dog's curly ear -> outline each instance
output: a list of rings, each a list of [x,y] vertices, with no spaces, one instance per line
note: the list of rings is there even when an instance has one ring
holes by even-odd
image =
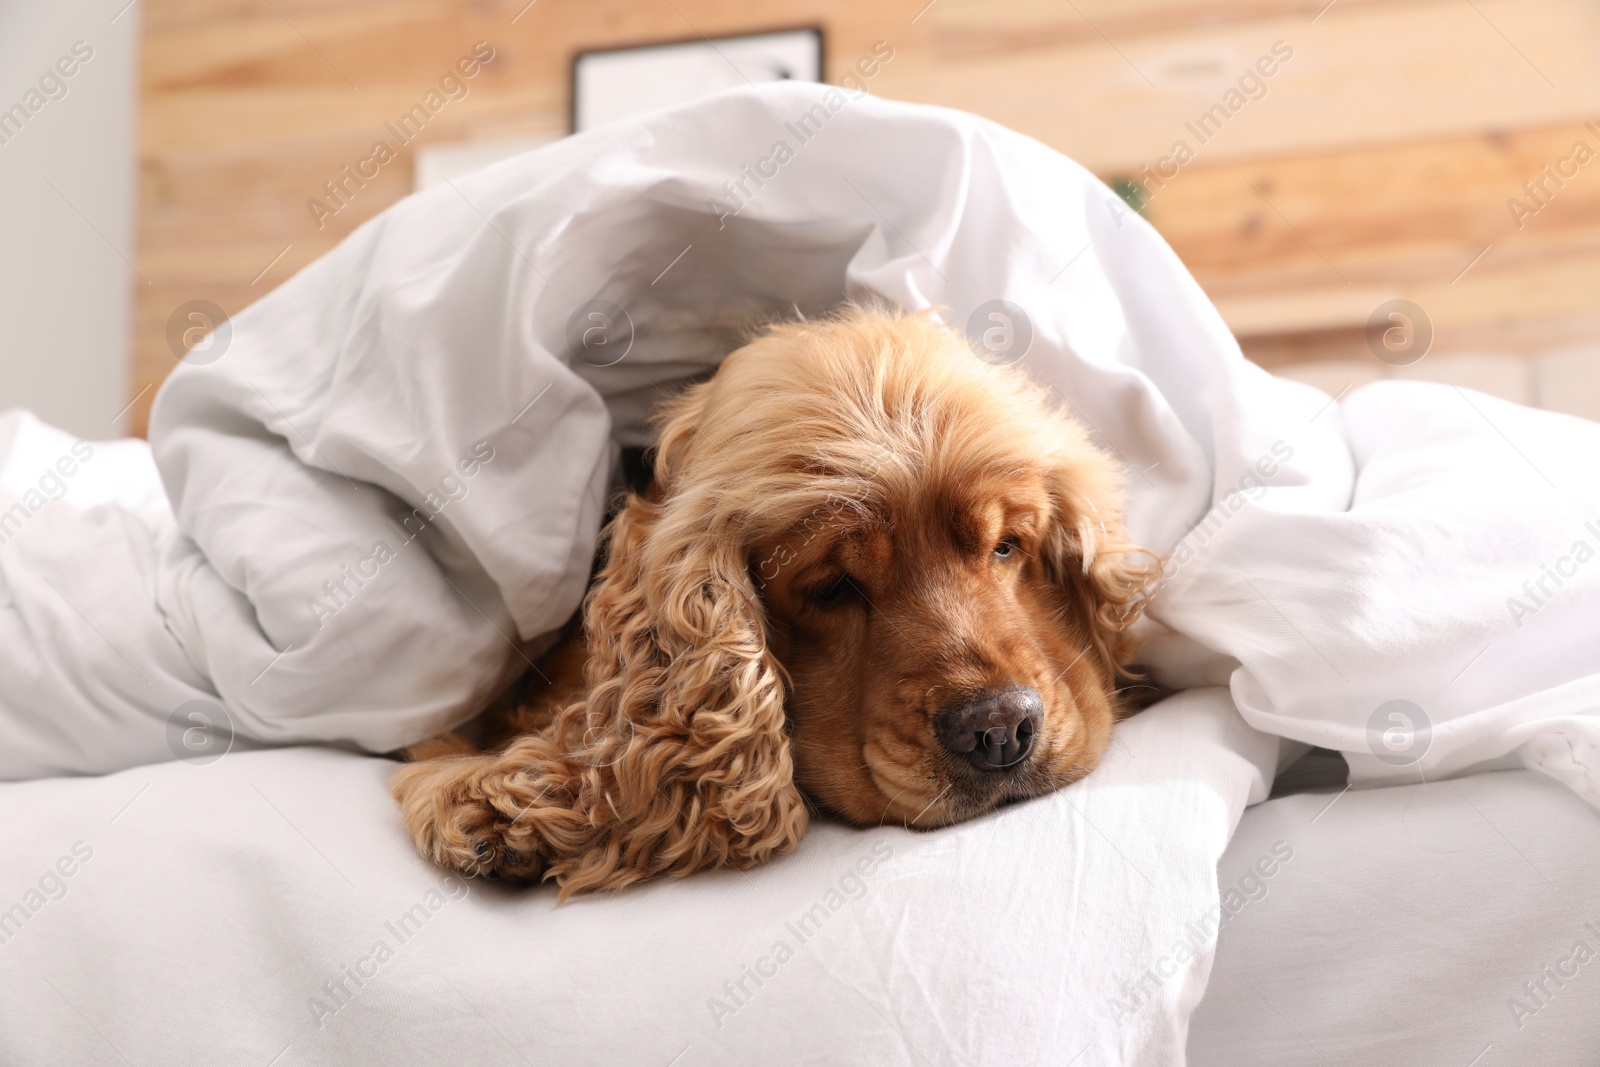
[[[1087,621],[1089,639],[1108,682],[1116,678],[1137,651],[1131,628],[1143,612],[1147,589],[1160,570],[1154,555],[1130,541],[1122,523],[1122,498],[1116,465],[1078,433],[1077,439],[1050,458],[1047,479],[1056,515],[1045,546],[1045,562],[1052,579],[1080,609],[1079,616]]]
[[[725,864],[745,868],[793,847],[807,830],[807,809],[795,783],[786,726],[782,672],[767,646],[764,612],[750,576],[742,535],[732,518],[720,517],[717,490],[688,480],[690,487],[675,494],[667,484],[661,503],[631,496],[610,527],[608,558],[585,605],[587,695],[561,713],[555,726],[578,788],[564,800],[585,814],[594,834],[587,847],[550,858],[549,871],[566,893],[619,886],[657,874],[680,875]],[[673,474],[685,428],[698,412],[681,408],[664,435],[657,475]]]
[[[807,807],[794,782],[781,669],[768,648],[764,612],[750,575],[742,519],[727,506],[731,491],[685,470],[690,446],[708,400],[703,388],[690,390],[669,411],[655,468],[660,500],[631,496],[607,530],[608,557],[583,607],[587,654],[584,695],[558,710],[545,730],[519,737],[498,753],[430,760],[401,769],[393,783],[409,829],[424,856],[456,870],[520,880],[554,878],[563,896],[719,866],[750,867],[796,845],[808,826]]]

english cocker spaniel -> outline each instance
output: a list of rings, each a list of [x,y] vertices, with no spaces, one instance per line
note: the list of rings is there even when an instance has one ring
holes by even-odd
[[[832,319],[777,325],[727,357],[715,375],[664,406],[651,490],[628,497],[605,534],[606,557],[583,607],[581,632],[548,659],[549,688],[514,713],[512,739],[483,752],[456,754],[453,742],[426,743],[398,773],[393,788],[420,853],[442,866],[477,875],[557,880],[563,895],[728,865],[745,869],[794,847],[808,828],[808,803],[858,825],[944,826],[1076,782],[1098,765],[1123,706],[1117,688],[1151,560],[1123,534],[1118,467],[1018,369],[988,363],[933,317],[851,309]]]

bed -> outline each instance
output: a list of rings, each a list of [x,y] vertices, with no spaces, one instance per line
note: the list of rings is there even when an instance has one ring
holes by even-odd
[[[1108,959],[1148,960],[1181,932],[1179,916],[1204,909],[1216,894],[1210,862],[1250,795],[1264,796],[1278,744],[1244,727],[1220,690],[1178,696],[1130,725],[1101,771],[1073,788],[940,833],[818,825],[795,854],[751,872],[721,871],[558,904],[553,889],[514,889],[450,876],[420,861],[399,823],[386,787],[392,761],[322,748],[230,753],[203,763],[169,762],[95,778],[0,785],[0,985],[6,1004],[0,1059],[9,1064],[303,1064],[486,1063],[831,1064],[1181,1062],[1184,1018],[1201,991],[1202,967],[1182,967],[1130,1018],[1107,1013],[1118,975],[1076,963],[1081,952]],[[1140,831],[1147,811],[1166,813],[1160,835]]]
[[[1041,145],[974,117],[794,84],[745,90],[568,140],[406,199],[234,320],[225,353],[178,367],[155,404],[151,444],[122,441],[61,467],[78,443],[19,414],[0,416],[0,517],[19,514],[0,553],[0,800],[0,1061],[8,1063],[569,1063],[1174,1064],[1328,1061],[1489,1063],[1580,1049],[1600,981],[1573,946],[1585,938],[1600,773],[1592,635],[1600,623],[1600,566],[1579,572],[1509,621],[1504,597],[1570,547],[1571,502],[1599,498],[1596,424],[1436,382],[1383,381],[1334,397],[1248,365],[1214,308],[1164,242],[1086,171]],[[618,447],[646,442],[645,414],[660,393],[713,369],[739,324],[781,311],[815,313],[849,298],[938,307],[976,342],[998,322],[1018,346],[978,354],[1026,364],[1131,469],[1128,523],[1136,539],[1168,557],[1145,630],[1147,663],[1175,694],[1120,726],[1104,765],[1068,790],[936,833],[819,825],[795,854],[754,872],[715,872],[556,906],[553,892],[457,881],[417,859],[387,793],[388,751],[434,734],[565,620],[582,595]],[[382,532],[428,506],[439,538],[362,584],[344,574]],[[598,309],[626,326],[600,360],[569,342]],[[736,210],[716,193],[745,164],[779,169]],[[1419,712],[1396,761],[1382,714],[1397,701]],[[814,116],[802,151],[778,158],[772,139],[795,114]],[[1343,753],[1331,786],[1305,762],[1310,746]],[[1367,893],[1359,910],[1329,905],[1343,891]]]
[[[1192,1067],[1251,1067],[1257,1065],[1531,1064],[1580,1067],[1600,1060],[1600,817],[1563,787],[1527,770],[1485,771],[1465,778],[1346,792],[1336,765],[1310,790],[1273,799],[1248,810],[1218,869],[1219,883],[1237,890],[1245,902],[1220,933],[1217,958],[1206,993],[1191,1021],[1187,1053]],[[1256,865],[1286,843],[1294,855],[1268,879]]]
[[[13,1064],[610,1063],[962,1064],[1184,1062],[1201,1067],[1308,1064],[1592,1064],[1600,1054],[1600,963],[1576,962],[1574,945],[1600,950],[1600,816],[1556,782],[1527,770],[1492,771],[1445,782],[1345,791],[1342,759],[1317,753],[1278,776],[1287,793],[1248,807],[1217,868],[1218,904],[1233,910],[1217,932],[1203,894],[1184,923],[1152,928],[1132,956],[1158,968],[1176,940],[1217,949],[1187,1032],[1169,1026],[1200,993],[1188,972],[1153,983],[1130,969],[1097,987],[1082,950],[1125,952],[1085,925],[1152,906],[1140,869],[1164,884],[1210,874],[1182,864],[1183,850],[1101,813],[1150,754],[1145,733],[1175,725],[1158,711],[1097,780],[982,821],[933,834],[820,826],[796,855],[748,875],[724,871],[556,907],[553,893],[451,879],[415,858],[385,792],[390,761],[320,748],[230,754],[206,766],[173,762],[97,778],[0,786],[0,909],[43,899],[21,924],[0,911],[0,983],[6,1006],[0,1057]],[[1215,732],[1182,730],[1191,759],[1224,751]],[[1175,790],[1181,807],[1215,797],[1200,780]],[[1271,773],[1276,748],[1258,744],[1258,772]],[[1236,745],[1249,736],[1233,723],[1220,738]],[[1204,831],[1200,818],[1170,833]]]

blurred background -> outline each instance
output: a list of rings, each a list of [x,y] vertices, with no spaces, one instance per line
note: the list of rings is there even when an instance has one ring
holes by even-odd
[[[973,111],[1044,141],[1095,171],[1162,232],[1211,295],[1252,360],[1336,392],[1384,375],[1435,377],[1547,407],[1600,416],[1600,4],[1580,0],[578,0],[0,0],[0,406],[24,406],[89,439],[143,431],[155,388],[211,318],[242,309],[419,185],[633,111],[765,77],[841,79],[875,56],[871,93]]]

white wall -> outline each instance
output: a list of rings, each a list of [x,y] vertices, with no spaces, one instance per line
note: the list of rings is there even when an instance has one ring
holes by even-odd
[[[145,284],[133,268],[134,134],[138,32],[141,2],[123,10],[124,0],[0,0],[0,410],[26,406],[46,420],[90,440],[119,434],[119,413],[126,403],[132,286]],[[55,66],[80,40],[92,53],[70,77],[61,77]],[[20,127],[10,109],[37,105]],[[46,75],[56,75],[65,91],[53,83],[39,84]]]

